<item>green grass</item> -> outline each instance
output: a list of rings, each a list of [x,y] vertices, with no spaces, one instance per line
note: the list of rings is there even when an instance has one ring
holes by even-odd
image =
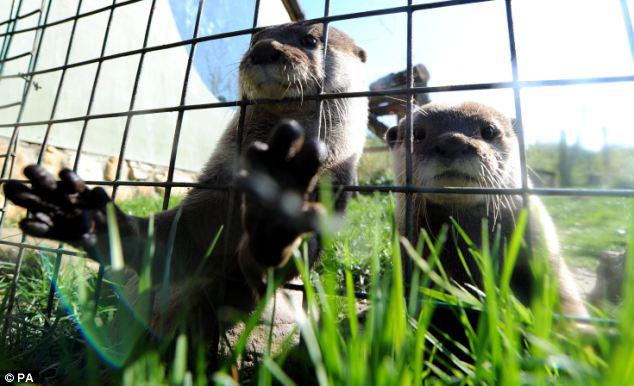
[[[610,250],[624,250],[627,242],[627,231],[632,215],[631,209],[634,205],[634,201],[628,198],[576,197],[542,197],[544,203],[548,209],[557,227],[564,256],[574,264],[593,268],[597,266],[597,260],[603,252]]]
[[[297,253],[294,259],[307,286],[307,307],[296,306],[295,313],[306,349],[290,348],[278,355],[264,352],[256,372],[257,384],[382,385],[481,385],[557,384],[574,385],[625,385],[634,383],[634,328],[630,322],[634,317],[634,268],[629,264],[625,306],[618,315],[621,324],[612,330],[598,328],[596,337],[581,335],[569,321],[555,319],[556,300],[551,282],[545,278],[532,305],[525,307],[515,300],[509,288],[509,270],[496,274],[494,267],[498,251],[504,251],[507,261],[514,259],[521,244],[521,227],[506,248],[496,247],[494,239],[472,248],[470,258],[476,260],[485,278],[483,291],[479,294],[466,291],[443,278],[438,252],[442,244],[426,238],[425,249],[408,247],[408,252],[416,267],[416,290],[408,291],[401,279],[400,241],[394,225],[392,200],[386,195],[360,196],[351,202],[348,216],[337,233],[324,235],[325,257],[316,272],[307,273],[303,254]],[[9,340],[0,345],[0,368],[43,368],[59,384],[184,385],[235,384],[234,368],[246,346],[246,332],[218,371],[208,378],[204,369],[206,359],[200,350],[189,350],[199,344],[194,335],[176,332],[173,345],[152,343],[146,339],[147,311],[147,292],[125,288],[126,277],[116,272],[109,272],[101,304],[94,313],[93,297],[95,272],[81,258],[61,266],[57,295],[59,302],[49,327],[44,316],[47,300],[50,274],[54,270],[55,256],[48,254],[28,254],[25,258]],[[430,326],[431,316],[449,307],[455,309],[467,336],[466,344],[460,347],[452,337],[445,338]],[[352,292],[355,288],[366,290],[370,297],[368,310],[360,321]],[[307,372],[291,381],[289,375],[298,376],[298,360],[309,364]],[[481,310],[478,325],[466,316],[469,309]],[[264,301],[247,322],[247,333],[263,309]],[[553,213],[556,217],[571,210],[563,204]],[[7,277],[2,277],[0,289],[6,296],[8,286]],[[135,207],[150,210],[155,203],[137,203]],[[586,203],[585,207],[604,213],[601,205],[592,206]],[[145,282],[138,287],[148,289],[149,283]],[[239,379],[249,385],[249,379]],[[617,205],[609,213],[617,212]]]
[[[627,240],[627,228],[631,215],[632,199],[616,197],[542,197],[556,225],[564,256],[572,265],[592,269],[596,268],[599,259],[603,252],[612,250],[623,251]],[[576,149],[575,162],[572,166],[571,179],[572,187],[585,188],[632,188],[634,184],[634,153],[630,148],[612,147],[608,149],[609,161],[606,161],[605,153]],[[385,167],[391,163],[389,152],[364,153],[359,166],[360,184],[392,184],[393,175],[390,168]],[[539,173],[545,171],[555,174],[554,180],[539,181],[534,175],[533,179],[537,184],[557,187],[558,157],[558,145],[541,144],[529,147],[527,151],[528,166]],[[385,207],[385,202],[377,196],[371,199],[365,197],[361,204],[372,220],[364,221],[363,217],[358,218],[352,209],[348,236],[363,243],[363,238],[356,238],[354,232],[362,233],[365,226],[377,218],[376,212]],[[381,142],[373,137],[368,146],[380,146]],[[332,260],[340,261],[342,256],[338,256]],[[603,176],[597,180],[594,176]]]
[[[541,197],[556,224],[564,255],[573,265],[594,268],[601,253],[610,250],[624,250],[627,241],[626,231],[630,216],[629,208],[633,205],[632,199],[615,197]],[[346,217],[339,226],[342,230],[336,239],[333,253],[326,255],[322,263],[324,267],[337,271],[342,278],[343,268],[343,243],[346,239],[351,243],[350,248],[353,252],[352,269],[354,277],[368,278],[370,260],[368,256],[370,242],[366,234],[367,229],[376,229],[380,234],[380,238],[385,244],[389,237],[389,225],[387,209],[389,198],[384,193],[373,195],[361,195],[350,203]],[[126,213],[143,216],[160,211],[162,207],[162,198],[138,197],[117,203]],[[389,183],[389,174],[373,173],[371,170],[376,168],[376,164],[380,164],[385,153],[378,153],[365,156],[360,166],[368,169],[363,173],[364,183],[372,183],[371,179],[379,183]],[[181,202],[183,197],[177,196],[171,199],[170,208]],[[380,254],[381,261],[387,261],[388,251],[383,249]]]
[[[391,156],[384,143],[377,138],[373,136],[368,138],[367,147],[379,148],[384,147],[385,151],[365,152],[361,158],[358,167],[358,173],[361,184],[368,185],[385,185],[392,184],[393,180],[391,165]]]
[[[341,228],[333,238],[332,241],[316,269],[320,273],[330,272],[335,274],[341,283],[344,279],[346,269],[350,271],[356,285],[356,290],[364,290],[368,288],[371,277],[371,269],[373,262],[371,256],[376,255],[381,266],[389,265],[391,253],[390,242],[391,231],[389,210],[390,199],[388,195],[378,193],[373,195],[361,195],[350,202],[345,218],[339,226]]]
[[[495,248],[495,242],[473,248],[468,258],[476,260],[485,277],[483,293],[473,295],[445,279],[437,266],[439,245],[428,239],[425,247],[407,249],[417,271],[410,291],[400,279],[400,247],[393,220],[393,202],[387,194],[361,195],[351,201],[345,219],[332,219],[327,228],[335,232],[324,236],[324,257],[313,272],[307,272],[301,253],[294,258],[306,283],[308,307],[295,309],[305,348],[292,347],[276,355],[264,351],[254,377],[238,379],[242,384],[397,385],[421,384],[492,385],[634,385],[634,298],[634,264],[628,264],[624,307],[614,313],[621,322],[613,329],[598,328],[596,337],[581,335],[570,322],[555,317],[557,299],[548,280],[542,281],[536,301],[527,308],[515,301],[508,287],[508,272],[496,273],[493,267],[499,257],[495,251],[505,250],[505,258],[512,260],[521,241],[519,235],[505,248]],[[46,369],[45,375],[59,384],[184,385],[235,384],[235,370],[246,347],[246,339],[265,303],[258,307],[247,324],[247,332],[223,361],[220,370],[209,377],[204,369],[208,359],[197,349],[202,343],[184,327],[161,344],[147,339],[149,288],[148,278],[137,288],[126,288],[127,276],[109,271],[98,308],[93,301],[96,270],[82,259],[65,257],[60,269],[54,311],[50,320],[45,316],[51,274],[55,269],[56,257],[50,253],[26,253],[18,285],[13,320],[7,339],[0,342],[0,368]],[[633,221],[631,200],[616,198],[543,198],[556,224],[566,257],[576,265],[593,267],[601,251],[624,248]],[[432,316],[449,307],[456,309],[467,338],[466,345],[458,347],[451,337],[438,344],[439,333],[429,328]],[[361,184],[390,184],[389,156],[386,152],[365,154],[359,167]],[[142,216],[161,210],[162,199],[137,197],[118,203],[125,212]],[[0,320],[4,321],[6,301],[13,268],[12,263],[2,263],[0,278]],[[361,318],[357,313],[353,290],[364,290],[370,295],[368,311]],[[482,311],[478,325],[466,316],[469,308]],[[183,198],[175,196],[169,206],[173,206]],[[577,182],[586,178],[575,170]]]
[[[117,201],[117,205],[126,213],[138,216],[149,216],[150,214],[158,212],[162,210],[163,198],[161,197],[138,196],[133,198],[121,201]],[[172,196],[170,199],[169,208],[173,208],[181,202],[184,197],[182,196]]]
[[[594,271],[603,252],[611,250],[624,250],[627,242],[627,231],[634,205],[633,199],[608,197],[541,197],[550,213],[557,228],[563,255],[572,266],[586,268]],[[367,234],[374,234],[385,247],[379,251],[379,258],[382,263],[389,261],[389,215],[387,209],[389,197],[384,194],[377,194],[371,195],[362,195],[351,202],[341,231],[334,240],[333,249],[323,258],[319,269],[335,271],[342,280],[345,267],[344,247],[348,242],[351,252],[351,270],[356,283],[361,282],[356,289],[365,289],[369,280],[371,259],[369,259],[372,240]]]

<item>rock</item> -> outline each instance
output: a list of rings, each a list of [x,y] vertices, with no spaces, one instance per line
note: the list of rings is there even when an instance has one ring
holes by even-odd
[[[136,161],[130,161],[126,161],[129,169],[128,174],[128,179],[131,181],[145,181],[149,179],[154,168],[152,166]]]
[[[198,179],[196,173],[176,169],[174,175],[174,181],[185,182],[194,182]]]
[[[24,143],[23,146],[18,147],[17,153],[15,158],[15,162],[13,168],[13,174],[12,178],[27,179],[23,172],[28,165],[36,163],[37,161],[39,151],[39,147],[31,146],[27,146]]]
[[[152,179],[152,181],[159,182],[163,182],[167,181],[168,171],[163,171],[165,172],[155,173]],[[161,196],[164,196],[165,192],[165,188],[162,186],[156,186],[154,188],[157,194]]]
[[[20,142],[17,149],[12,172],[11,178],[18,179],[26,179],[23,173],[25,167],[36,162],[37,158],[39,147],[30,146],[24,142]],[[5,162],[5,158],[7,151],[9,139],[4,139],[0,141],[0,169]],[[8,177],[9,165],[8,164],[5,175]],[[12,157],[9,154],[9,159]]]
[[[67,168],[69,163],[67,154],[64,151],[49,145],[44,153],[43,161],[42,165],[52,174],[57,175],[62,169]]]
[[[88,154],[82,154],[79,162],[77,171],[80,177],[86,181],[98,181],[104,179],[104,167],[102,162],[101,162],[93,156]]]
[[[624,279],[625,265],[625,260],[627,253],[624,249],[620,251],[605,251],[601,256],[599,264],[596,271],[596,283],[594,288],[589,295],[589,299],[592,303],[596,303],[602,300],[607,300],[613,303],[619,303],[622,299],[622,288]]]
[[[15,204],[11,204],[7,206],[6,213],[7,218],[13,220],[17,221],[22,219],[22,218],[26,217],[27,211],[27,210],[21,207],[14,205]]]
[[[119,186],[116,193],[115,201],[118,202],[125,201],[138,197],[138,192],[136,188],[136,187],[123,186]],[[112,192],[108,194],[112,197]]]
[[[182,182],[191,183],[196,182],[196,175],[193,173],[179,170],[175,170],[174,177],[174,181],[178,182]],[[191,188],[187,187],[173,187],[171,191],[171,197],[178,196],[185,196]]]
[[[254,367],[262,358],[263,354],[267,352],[269,337],[269,333],[272,333],[271,346],[271,354],[274,355],[280,354],[284,348],[282,345],[285,341],[292,346],[299,345],[299,334],[295,320],[294,309],[289,300],[301,307],[302,301],[302,292],[283,289],[278,289],[275,294],[275,298],[270,300],[260,318],[260,323],[252,330],[243,353],[243,361],[244,367]],[[226,347],[227,342],[223,342],[222,349],[225,353],[229,353],[238,341],[244,330],[244,323],[241,322],[224,332],[231,347]],[[270,321],[273,321],[273,327],[271,332]],[[249,371],[242,367],[241,371]]]
[[[103,179],[107,181],[115,181],[116,177],[116,171],[119,159],[118,157],[112,156],[107,159],[103,174]],[[120,180],[122,179],[121,177],[129,175],[128,167],[126,162],[123,162],[121,169]]]
[[[171,197],[183,197],[192,189],[188,187],[173,187],[171,191]]]
[[[116,178],[116,171],[118,164],[118,157],[110,156],[112,157],[109,157],[106,163],[105,167],[103,171],[103,179],[107,181],[114,181]]]
[[[192,183],[196,181],[196,176],[194,173],[180,170],[174,170],[173,182],[181,182]],[[171,190],[171,197],[180,196],[184,196],[192,188],[186,187],[173,186]],[[156,173],[153,178],[153,181],[162,182],[166,182],[168,177],[167,171],[159,173]],[[157,186],[155,189],[158,194],[162,196],[165,192],[165,188],[161,186]]]
[[[137,187],[136,188],[136,192],[139,196],[148,197],[157,197],[158,195],[155,190],[153,186],[139,186]]]

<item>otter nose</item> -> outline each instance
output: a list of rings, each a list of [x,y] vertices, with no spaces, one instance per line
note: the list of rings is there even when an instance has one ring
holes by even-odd
[[[281,52],[276,46],[273,40],[268,39],[258,42],[252,49],[251,53],[250,58],[253,64],[270,64],[278,62],[281,57]]]
[[[449,159],[454,159],[469,155],[475,154],[475,149],[473,145],[469,143],[466,139],[455,136],[451,136],[440,141],[434,146],[432,150],[435,155],[442,158]]]

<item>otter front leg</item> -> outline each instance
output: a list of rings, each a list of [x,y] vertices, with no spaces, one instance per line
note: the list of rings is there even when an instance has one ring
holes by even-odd
[[[242,222],[245,233],[240,243],[238,254],[240,265],[244,275],[253,289],[260,293],[265,289],[264,273],[267,267],[281,267],[286,264],[294,250],[299,246],[304,234],[318,230],[319,219],[322,209],[319,203],[309,201],[309,197],[314,188],[324,151],[322,144],[313,140],[306,141],[302,127],[296,121],[284,121],[276,127],[268,143],[256,142],[247,149],[245,156],[245,167],[241,172],[236,186],[244,193],[242,199]]]
[[[106,206],[112,200],[101,187],[89,189],[81,178],[75,173],[67,168],[59,172],[59,182],[45,169],[36,165],[30,165],[23,170],[30,182],[31,187],[16,181],[8,181],[4,186],[4,192],[7,198],[15,204],[25,208],[31,212],[33,216],[22,219],[19,224],[23,232],[31,236],[51,239],[68,243],[95,252],[88,256],[101,262],[108,256],[107,235]],[[115,205],[116,215],[122,237],[125,244],[127,239],[138,239],[140,220],[124,213]],[[126,257],[135,256],[133,246],[126,246]]]

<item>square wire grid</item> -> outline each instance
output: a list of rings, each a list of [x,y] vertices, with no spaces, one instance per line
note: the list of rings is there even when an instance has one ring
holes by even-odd
[[[0,22],[2,44],[0,48],[0,81],[21,78],[24,82],[21,100],[4,105],[0,109],[19,107],[15,122],[0,124],[0,128],[10,128],[12,132],[3,162],[0,184],[12,179],[21,126],[45,126],[45,134],[38,155],[38,163],[41,164],[53,124],[81,122],[82,126],[73,167],[76,172],[81,158],[88,124],[92,120],[123,117],[125,122],[114,181],[86,181],[90,185],[112,186],[114,199],[120,186],[152,186],[165,188],[162,207],[167,209],[173,187],[197,187],[209,189],[229,190],[233,200],[235,196],[229,186],[213,186],[205,184],[177,182],[173,181],[184,114],[189,110],[231,107],[239,107],[238,148],[242,148],[242,136],[246,109],[255,102],[244,99],[224,102],[186,104],[187,89],[197,43],[252,34],[263,28],[257,27],[260,1],[254,0],[253,22],[251,28],[200,37],[200,23],[205,0],[198,0],[194,29],[191,38],[167,44],[148,45],[157,0],[142,0],[112,1],[111,5],[81,13],[82,0],[78,0],[75,16],[48,22],[53,0],[43,0],[40,9],[22,13],[24,0],[12,0],[8,19]],[[412,17],[414,12],[431,9],[494,1],[490,0],[449,0],[416,5],[410,0],[403,6],[330,16],[330,0],[325,0],[323,16],[305,22],[324,24],[324,57],[327,50],[329,23],[366,17],[402,13],[407,14],[406,87],[397,89],[339,93],[325,93],[322,84],[317,95],[304,96],[304,100],[319,100],[321,109],[323,100],[341,98],[353,98],[383,95],[407,95],[406,108],[406,186],[365,185],[335,186],[344,191],[371,192],[397,192],[406,194],[406,234],[412,237],[412,193],[423,193],[523,195],[525,205],[529,195],[598,196],[634,197],[634,189],[575,189],[531,188],[528,184],[520,92],[523,88],[598,83],[633,82],[634,75],[622,76],[524,81],[519,81],[511,0],[505,0],[506,19],[512,71],[512,82],[473,83],[431,87],[415,87],[413,82],[412,63]],[[521,188],[432,188],[412,185],[412,116],[415,94],[488,89],[513,89],[518,138],[520,146]],[[123,181],[121,177],[132,117],[166,112],[177,112],[177,118],[172,142],[167,182]],[[147,109],[135,109],[135,102],[146,53],[188,46],[189,50],[179,104],[175,106]],[[133,88],[127,111],[93,114],[94,102],[103,61],[131,56],[140,55],[134,79]],[[150,2],[142,48],[107,55],[106,50],[114,13],[118,9],[142,1]],[[96,70],[85,115],[56,119],[56,112],[67,69],[96,63]],[[46,312],[47,317],[51,316],[54,306],[55,282],[63,255],[78,255],[73,251],[63,248],[62,244],[55,248],[29,244],[23,234],[20,243],[0,239],[0,244],[16,247],[19,251],[6,308],[2,312],[5,317],[2,334],[6,338],[11,322],[17,287],[25,248],[57,254]],[[69,60],[78,20],[101,12],[109,14],[98,57],[72,63]],[[48,120],[22,122],[24,109],[36,76],[61,71],[53,104]],[[72,28],[65,51],[64,65],[35,70],[46,28],[71,22]],[[14,35],[31,31],[35,32],[33,50],[8,57],[8,53]],[[619,0],[633,60],[634,58],[634,32],[626,0]],[[29,57],[28,72],[4,75],[5,63]],[[36,26],[16,30],[19,21],[30,17],[38,17]],[[104,270],[100,267],[95,297],[97,304]],[[258,104],[296,101],[300,98],[287,98],[283,100],[259,100]],[[6,198],[0,214],[0,228],[5,220],[7,205]],[[287,288],[302,290],[301,286],[287,284]],[[366,293],[357,293],[358,298],[366,298]]]

